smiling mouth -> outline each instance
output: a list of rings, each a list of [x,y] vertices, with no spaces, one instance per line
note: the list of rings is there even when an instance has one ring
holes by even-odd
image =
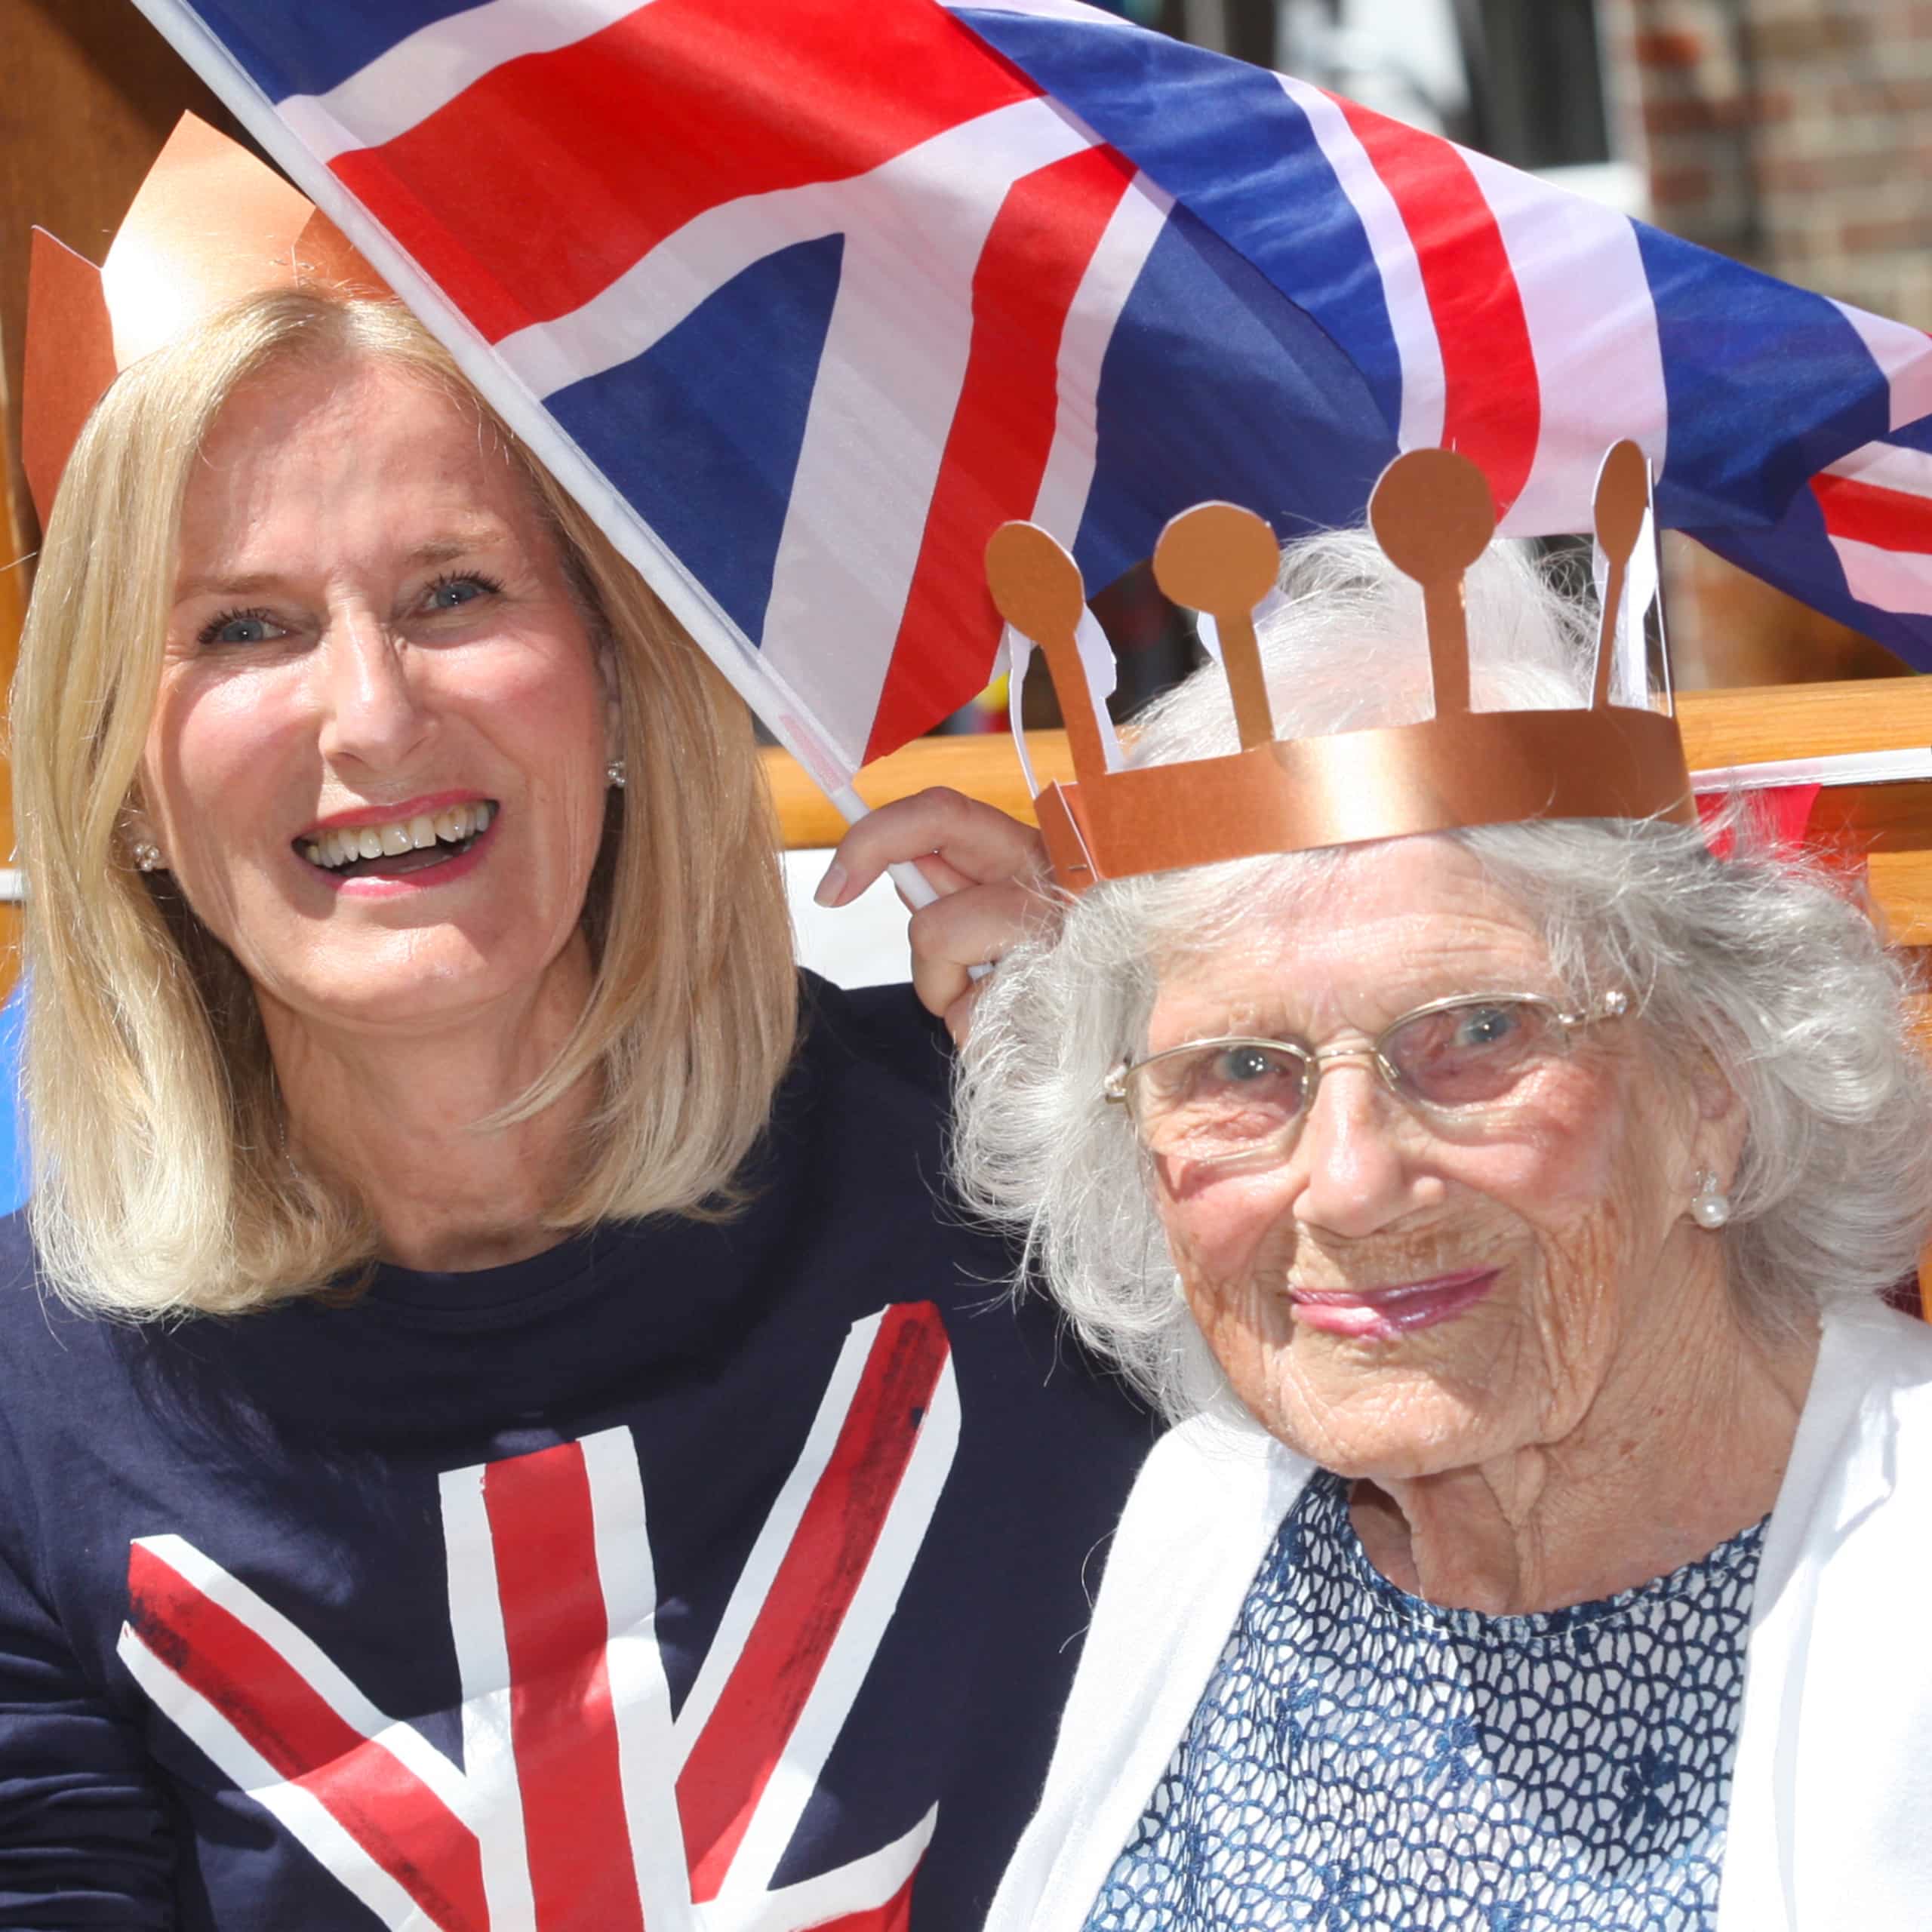
[[[1355,1339],[1386,1340],[1454,1318],[1483,1299],[1501,1271],[1491,1266],[1463,1270],[1420,1281],[1380,1287],[1321,1290],[1294,1287],[1288,1291],[1296,1321],[1322,1332]]]
[[[400,877],[442,865],[469,851],[497,817],[500,808],[494,800],[452,806],[385,823],[321,830],[292,841],[294,851],[308,863],[341,881],[362,876]]]

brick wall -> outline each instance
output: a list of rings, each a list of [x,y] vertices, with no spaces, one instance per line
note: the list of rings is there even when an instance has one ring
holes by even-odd
[[[1644,159],[1657,224],[1795,282],[1898,319],[1932,329],[1932,0],[1601,0],[1607,67],[1625,152]],[[1687,682],[1727,684],[1878,673],[1897,669],[1896,660],[1687,546],[1672,571],[1676,654]]]
[[[1605,10],[1611,71],[1627,135],[1647,163],[1656,219],[1673,230],[1860,305],[1932,328],[1932,0],[1611,0]]]

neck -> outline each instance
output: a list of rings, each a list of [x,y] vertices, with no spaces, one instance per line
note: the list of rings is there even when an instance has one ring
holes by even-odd
[[[574,1179],[581,1133],[596,1095],[588,1075],[537,1115],[506,1125],[481,1125],[519,1099],[552,1062],[581,1010],[590,984],[587,959],[559,960],[534,994],[444,1029],[411,1033],[321,1029],[265,998],[261,1007],[288,1119],[291,1158],[354,1193],[375,1218],[382,1260],[420,1271],[459,1272],[503,1265],[540,1253],[558,1238],[545,1220]]]
[[[1694,1561],[1769,1512],[1782,1481],[1817,1350],[1816,1330],[1774,1340],[1752,1333],[1738,1318],[1713,1255],[1711,1279],[1684,1299],[1666,1300],[1678,1315],[1644,1347],[1623,1352],[1580,1424],[1560,1439],[1421,1478],[1358,1482],[1351,1512],[1371,1562],[1398,1586],[1434,1603],[1500,1615],[1554,1609],[1611,1595]]]

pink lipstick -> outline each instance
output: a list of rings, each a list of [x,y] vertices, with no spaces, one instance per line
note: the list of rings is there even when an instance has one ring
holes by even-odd
[[[1493,1285],[1500,1270],[1494,1267],[1463,1270],[1417,1282],[1374,1287],[1316,1289],[1291,1287],[1289,1294],[1296,1321],[1321,1333],[1361,1340],[1388,1340],[1451,1320],[1478,1302]]]

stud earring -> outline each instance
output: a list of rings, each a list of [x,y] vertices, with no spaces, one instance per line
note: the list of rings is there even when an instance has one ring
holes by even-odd
[[[158,846],[150,841],[137,841],[132,848],[132,855],[136,868],[143,873],[151,873],[162,868],[162,855]]]
[[[1697,1190],[1690,1198],[1690,1210],[1693,1219],[1702,1228],[1714,1231],[1725,1226],[1731,1217],[1731,1204],[1727,1196],[1719,1189],[1715,1174],[1707,1170],[1702,1170],[1698,1177]]]
[[[620,758],[611,761],[606,768],[607,783],[612,788],[621,789],[624,788],[628,780],[624,761]]]

